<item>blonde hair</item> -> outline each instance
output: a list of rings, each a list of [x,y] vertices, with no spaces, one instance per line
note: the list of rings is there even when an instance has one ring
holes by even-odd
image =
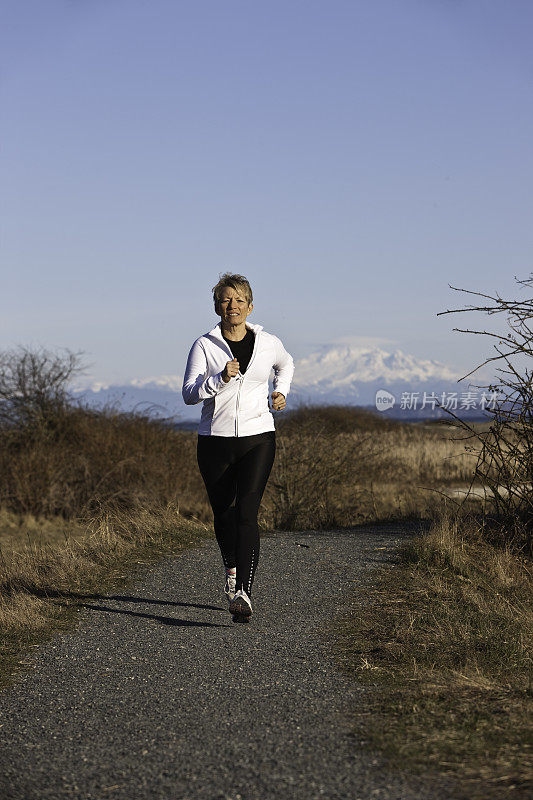
[[[212,289],[215,310],[218,314],[218,304],[223,288],[230,287],[243,294],[249,306],[253,301],[253,296],[251,287],[247,279],[242,275],[225,272],[220,278],[217,284]]]

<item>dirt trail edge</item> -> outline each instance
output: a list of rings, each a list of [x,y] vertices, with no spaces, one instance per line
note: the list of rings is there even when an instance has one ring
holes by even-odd
[[[281,799],[377,800],[453,800],[454,796],[444,784],[423,782],[387,772],[379,758],[363,750],[351,732],[351,721],[345,711],[369,690],[340,675],[322,634],[356,581],[367,583],[374,564],[390,561],[399,542],[414,531],[410,524],[400,523],[337,531],[263,534],[253,596],[254,616],[250,624],[235,624],[227,610],[220,556],[215,540],[152,564],[123,592],[84,602],[77,629],[60,633],[29,655],[30,669],[0,695],[0,796],[5,800],[36,800],[72,798],[83,800],[277,800]]]

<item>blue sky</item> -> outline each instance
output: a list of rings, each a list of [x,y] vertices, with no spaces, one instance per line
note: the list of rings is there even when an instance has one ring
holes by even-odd
[[[226,269],[247,275],[254,291],[253,320],[280,336],[295,358],[335,341],[359,341],[442,361],[465,373],[493,352],[489,340],[453,332],[452,327],[504,329],[495,317],[470,314],[436,316],[438,312],[475,303],[475,299],[447,285],[508,297],[525,296],[514,281],[532,273],[533,4],[516,0],[290,0],[262,2],[247,0],[49,0],[45,3],[15,0],[2,3],[2,200],[1,245],[4,276],[0,298],[0,348],[29,343],[85,351],[95,380],[118,382],[135,377],[182,373],[190,343],[216,323],[210,289]]]

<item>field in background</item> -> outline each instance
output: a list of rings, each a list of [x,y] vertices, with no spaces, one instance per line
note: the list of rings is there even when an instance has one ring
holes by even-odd
[[[60,543],[67,537],[83,538],[87,519],[109,510],[131,511],[169,504],[179,509],[182,518],[210,525],[212,514],[196,460],[196,432],[180,431],[137,415],[76,409],[65,413],[53,434],[40,437],[4,437],[0,451],[0,544],[9,550],[25,548],[29,542]],[[277,415],[277,454],[261,508],[260,523],[266,528],[289,529],[349,526],[363,522],[425,515],[448,502],[441,492],[468,484],[476,456],[467,452],[458,431],[443,423],[396,423],[350,407],[317,407],[295,411],[285,419]]]

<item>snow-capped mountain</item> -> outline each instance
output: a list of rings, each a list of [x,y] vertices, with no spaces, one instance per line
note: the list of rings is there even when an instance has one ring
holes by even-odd
[[[291,388],[290,405],[294,407],[302,402],[313,404],[320,403],[364,406],[383,411],[388,415],[406,419],[424,417],[439,417],[447,415],[438,406],[448,404],[450,409],[459,416],[479,417],[483,415],[483,390],[475,388],[470,383],[482,385],[489,382],[481,377],[481,371],[474,377],[458,382],[462,375],[445,364],[435,360],[419,359],[400,350],[389,352],[375,346],[348,343],[325,345],[295,363],[295,372]]]
[[[394,384],[437,384],[454,382],[459,377],[449,367],[436,361],[418,359],[399,350],[389,353],[378,347],[368,347],[351,344],[344,345],[325,345],[319,350],[296,362],[292,388],[299,393],[307,393],[318,399],[327,398],[329,402],[373,402],[376,389],[390,386]]]
[[[478,374],[458,384],[461,375],[448,366],[435,360],[419,359],[400,350],[389,352],[376,346],[333,343],[322,347],[309,355],[295,361],[295,369],[288,406],[293,408],[302,402],[308,403],[341,404],[376,407],[376,393],[381,390],[394,396],[394,409],[398,410],[401,396],[412,394],[419,397],[414,406],[403,410],[401,416],[418,416],[422,410],[421,406],[424,393],[437,396],[442,403],[442,394],[473,392],[480,394],[482,390],[472,389],[468,380],[481,385],[485,382]],[[94,382],[79,388],[72,393],[93,407],[112,403],[125,410],[144,410],[158,416],[175,416],[177,421],[199,420],[201,404],[186,407],[181,397],[182,375],[163,375],[158,377],[135,378],[122,385],[111,385]],[[439,414],[426,405],[424,416],[435,416]],[[388,409],[393,416],[395,410]]]

